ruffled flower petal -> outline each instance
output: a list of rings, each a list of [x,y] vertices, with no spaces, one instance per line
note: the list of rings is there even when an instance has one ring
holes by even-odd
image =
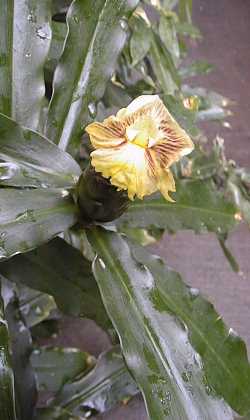
[[[128,107],[120,110],[116,116],[111,116],[102,123],[92,123],[85,129],[89,133],[92,144],[96,150],[91,153],[92,164],[97,172],[101,172],[104,177],[110,178],[110,182],[121,190],[127,190],[129,198],[133,200],[136,195],[140,198],[159,190],[167,200],[174,201],[168,194],[175,191],[175,182],[169,167],[183,156],[190,153],[193,149],[193,142],[187,134],[179,125],[168,111],[160,98],[156,95],[142,95],[130,103]]]
[[[96,122],[91,124],[86,127],[86,132],[89,134],[91,142],[94,148],[98,149],[99,148],[110,148],[118,146],[125,141],[124,135],[125,137],[125,130],[124,126],[117,118],[113,117],[109,117],[102,123]]]
[[[141,200],[145,195],[149,195],[157,190],[157,186],[154,177],[152,177],[147,162],[145,155],[145,149],[131,143],[127,143],[114,149],[98,149],[91,153],[91,162],[97,172],[101,172],[105,178],[109,178],[112,184],[118,187],[119,190],[127,190],[129,199],[133,200],[136,194]]]

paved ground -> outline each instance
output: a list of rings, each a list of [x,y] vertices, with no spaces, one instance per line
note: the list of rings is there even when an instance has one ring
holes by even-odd
[[[205,126],[206,132],[211,139],[218,133],[225,138],[227,151],[227,155],[235,160],[241,165],[250,166],[250,131],[249,127],[250,111],[249,89],[250,83],[250,31],[249,27],[250,15],[250,2],[246,0],[195,0],[194,5],[194,20],[201,29],[204,35],[204,41],[199,45],[193,47],[193,57],[207,60],[216,65],[216,70],[208,76],[197,79],[200,84],[215,90],[229,97],[237,103],[234,108],[234,117],[230,119],[232,130],[221,127],[218,123]],[[216,240],[213,235],[197,236],[189,232],[183,232],[173,236],[166,235],[161,243],[153,250],[167,260],[168,264],[181,273],[188,283],[200,288],[203,293],[210,298],[227,323],[237,331],[246,340],[250,355],[250,262],[249,258],[250,242],[250,233],[246,226],[242,226],[230,237],[229,244],[241,266],[242,276],[233,273],[224,257]],[[146,420],[147,416],[140,398],[135,398],[125,407],[120,407],[105,415],[97,418],[104,420]],[[82,320],[78,330],[81,335],[81,342],[84,349],[97,354],[109,345],[106,335],[99,336],[91,324]],[[64,324],[67,340],[61,337],[62,343],[76,345],[75,338],[71,331],[72,327],[70,320],[65,320]]]

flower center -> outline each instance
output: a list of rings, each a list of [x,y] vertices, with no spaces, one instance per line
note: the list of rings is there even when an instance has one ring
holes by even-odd
[[[158,132],[158,129],[156,124],[152,117],[148,116],[146,116],[139,119],[133,124],[126,128],[126,136],[128,140],[129,141],[143,148],[147,148],[148,147],[150,142],[156,140]]]

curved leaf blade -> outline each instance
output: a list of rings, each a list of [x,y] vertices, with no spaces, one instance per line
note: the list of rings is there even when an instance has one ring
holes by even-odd
[[[123,353],[128,366],[143,393],[150,418],[156,420],[166,418],[174,419],[178,418],[190,420],[205,418],[213,420],[232,419],[231,411],[217,395],[207,389],[206,379],[199,354],[195,350],[190,343],[187,329],[176,317],[176,312],[169,308],[169,297],[164,282],[168,280],[154,275],[154,271],[136,261],[132,254],[125,240],[117,234],[98,228],[89,232],[89,238],[97,253],[97,257],[93,266],[94,274],[98,283],[107,311],[120,337]],[[192,312],[192,306],[190,301],[190,309]]]
[[[76,348],[50,347],[41,347],[34,350],[31,356],[31,362],[36,374],[38,383],[38,387],[41,391],[58,392],[63,386],[68,381],[72,382],[76,377],[84,372],[88,367],[88,354],[83,352]]]
[[[12,361],[14,374],[15,388],[17,407],[18,419],[24,420],[33,418],[34,410],[37,398],[36,380],[34,374],[30,361],[30,356],[32,349],[32,341],[30,331],[26,326],[19,308],[19,303],[14,293],[6,307],[6,317],[9,328],[12,353]]]
[[[33,129],[37,129],[39,125],[41,111],[42,109],[45,91],[43,68],[49,50],[51,34],[50,23],[50,0],[45,0],[41,2],[34,0],[3,0],[0,4],[0,53],[2,64],[0,83],[0,112],[12,117],[22,124]]]
[[[114,70],[117,58],[125,43],[127,34],[127,24],[126,20],[138,3],[138,0],[95,0],[95,13],[93,13],[93,0],[74,0],[67,14],[67,22],[69,30],[66,40],[63,53],[54,76],[54,93],[50,104],[46,131],[47,135],[65,151],[71,141],[75,147],[79,144],[84,128],[95,117],[95,104],[103,96],[106,84]]]
[[[57,309],[56,304],[53,297],[49,295],[29,288],[21,284],[17,286],[18,290],[19,307],[25,322],[28,328],[35,326],[43,321],[48,318],[52,311]]]
[[[197,180],[191,181],[187,180],[183,180],[178,182],[176,187],[177,191],[175,195],[175,203],[168,202],[162,197],[155,195],[143,201],[138,200],[131,203],[127,211],[117,222],[118,227],[127,227],[146,228],[151,226],[166,229],[171,232],[175,232],[182,229],[192,229],[197,233],[210,232],[214,232],[218,234],[226,234],[237,225],[237,220],[235,216],[237,209],[234,204],[226,201],[221,193],[217,191],[210,181],[206,182]]]
[[[188,328],[190,342],[202,358],[202,362],[206,375],[207,383],[211,385],[216,391],[218,395],[222,395],[225,399],[235,410],[241,414],[247,414],[250,410],[250,365],[247,356],[247,351],[246,346],[242,339],[231,329],[227,328],[222,319],[215,310],[212,304],[203,298],[198,289],[191,288],[184,283],[178,273],[168,268],[158,256],[152,255],[144,248],[132,246],[132,253],[138,262],[146,265],[153,274],[159,288],[166,298],[168,309],[182,320]]]
[[[62,407],[74,415],[81,415],[83,411],[96,410],[99,414],[109,410],[124,398],[138,394],[138,389],[127,369],[122,356],[118,348],[114,347],[106,352],[101,354],[95,367],[88,374],[76,381],[66,384],[61,391],[56,397],[52,405]]]
[[[1,420],[16,420],[15,404],[14,387],[14,377],[10,361],[9,346],[9,336],[8,331],[7,324],[4,318],[4,310],[3,301],[0,293],[0,358],[0,416]],[[1,282],[0,284],[0,292],[1,290]]]
[[[9,280],[18,283],[24,284],[31,288],[53,296],[60,310],[64,313],[74,316],[86,317],[94,320],[101,326],[105,328],[110,328],[110,322],[102,302],[99,291],[91,270],[91,263],[82,256],[80,252],[69,245],[63,240],[59,238],[55,239],[33,251],[22,255],[18,255],[8,261],[0,263],[0,273]]]
[[[154,32],[151,44],[150,55],[152,67],[155,74],[156,79],[160,87],[164,94],[168,95],[168,94],[172,95],[175,91],[179,89],[180,81],[178,73],[170,53],[161,41],[160,37]]]
[[[50,141],[36,132],[25,128],[21,126],[13,120],[0,113],[0,159],[7,163],[0,163],[0,184],[21,187],[39,187],[68,188],[73,186],[77,181],[81,173],[80,167],[68,153],[62,151]]]
[[[47,189],[26,190],[4,189],[0,189],[0,206],[1,210],[0,217],[0,259],[3,260],[11,257],[16,254],[26,252],[48,241],[61,232],[67,229],[76,223],[77,219],[77,209],[72,199],[69,194],[65,195],[65,190]]]

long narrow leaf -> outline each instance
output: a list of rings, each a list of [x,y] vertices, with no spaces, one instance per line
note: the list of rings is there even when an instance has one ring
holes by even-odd
[[[26,252],[48,241],[59,233],[71,227],[77,221],[77,210],[72,199],[65,190],[48,189],[22,190],[9,189],[0,189],[0,206],[1,210],[0,217],[0,259],[7,259],[18,253]]]
[[[9,302],[6,308],[6,316],[8,323],[11,341],[12,355],[12,359],[15,382],[15,391],[16,395],[18,419],[22,420],[33,419],[34,409],[37,397],[36,381],[30,361],[30,356],[32,349],[32,342],[30,332],[26,326],[22,317],[22,315],[19,309],[19,303],[15,296],[9,301]]]
[[[0,58],[1,73],[0,80],[0,112],[12,117],[23,125],[33,129],[38,129],[40,117],[45,91],[43,68],[49,49],[51,36],[50,21],[50,0],[37,1],[35,0],[2,0],[0,3]]]
[[[93,4],[93,0],[75,0],[72,4],[67,15],[67,22],[69,30],[62,56],[54,76],[54,92],[50,106],[46,132],[49,138],[59,145],[64,151],[71,141],[75,146],[79,145],[83,130],[87,123],[91,121],[95,115],[96,102],[103,96],[106,83],[113,73],[118,56],[125,43],[127,32],[127,19],[138,3],[138,0],[96,0]]]
[[[12,260],[0,263],[0,273],[9,280],[22,284],[53,296],[58,306],[64,313],[75,316],[86,317],[92,319],[105,328],[110,327],[110,323],[103,305],[97,285],[91,271],[91,263],[82,256],[80,252],[69,245],[63,239],[57,238],[56,239],[32,252],[15,256]]]
[[[235,410],[242,414],[248,413],[250,406],[250,367],[247,361],[246,347],[239,337],[228,331],[213,307],[201,297],[196,289],[189,289],[182,281],[180,276],[168,269],[159,258],[153,257],[142,248],[139,253],[131,252],[125,240],[117,234],[105,231],[99,228],[89,233],[89,238],[98,255],[93,268],[107,310],[120,337],[123,352],[128,365],[144,395],[150,417],[155,420],[164,418],[199,419],[204,418],[213,420],[232,419],[232,414],[220,397],[224,397]]]
[[[51,187],[55,188],[59,187],[66,188],[71,187],[76,183],[81,171],[79,166],[69,154],[60,150],[59,148],[38,133],[34,131],[24,128],[11,119],[0,113],[0,159],[7,163],[0,163],[0,183],[4,185],[23,187]]]
[[[152,226],[159,228],[167,229],[172,232],[185,229],[191,229],[198,233],[207,232],[214,232],[218,234],[226,233],[231,230],[238,224],[235,216],[237,209],[234,204],[226,201],[221,193],[217,191],[210,181],[206,182],[197,180],[184,180],[177,183],[177,191],[175,195],[176,203],[169,203],[161,196],[155,195],[143,201],[139,200],[132,202],[127,212],[117,221],[117,225],[121,227],[124,226],[128,227],[145,228]]]
[[[0,293],[0,420],[16,420],[15,404],[14,387],[14,377],[10,361],[9,344],[9,336],[8,331],[7,324],[4,318],[4,307],[2,298]],[[0,284],[0,291],[1,293],[1,282]]]
[[[94,369],[90,371],[87,375],[73,382],[70,382],[64,386],[62,390],[57,396],[53,402],[53,406],[57,405],[69,411],[75,415],[81,415],[84,411],[95,410],[100,413],[110,410],[116,404],[123,399],[134,395],[138,393],[138,389],[134,381],[130,375],[127,369],[118,347],[116,347],[102,354],[101,354]]]

